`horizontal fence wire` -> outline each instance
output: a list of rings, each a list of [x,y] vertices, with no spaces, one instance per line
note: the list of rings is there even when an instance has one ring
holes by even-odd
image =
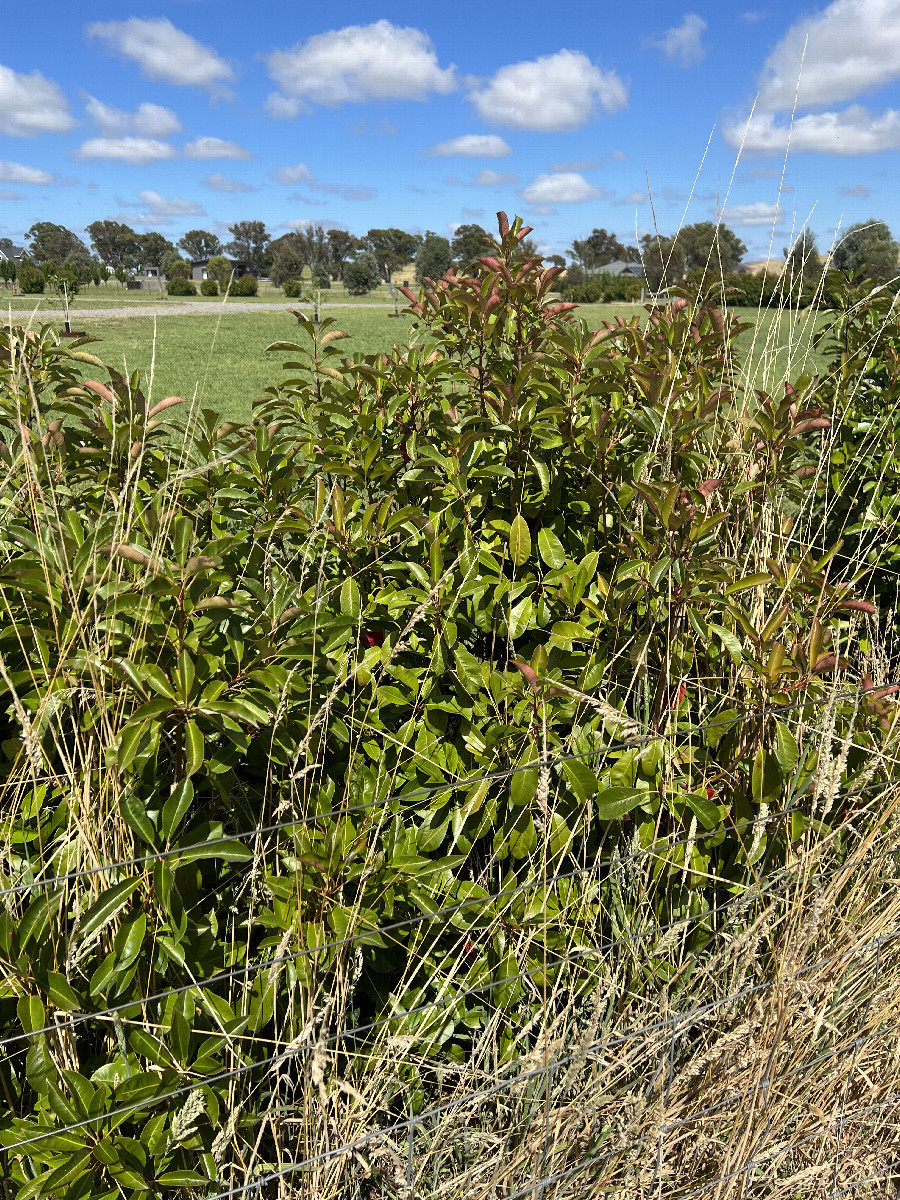
[[[135,1111],[175,1099],[201,1088],[241,1077],[253,1071],[264,1069],[299,1053],[299,1049],[285,1053],[284,1049],[264,1059],[243,1065],[191,1083],[165,1093],[86,1118],[63,1128],[73,1131],[116,1118],[126,1116]],[[664,1021],[644,1026],[606,1041],[593,1044],[588,1050],[588,1054],[596,1054],[602,1049],[620,1045],[629,1040],[669,1027],[674,1027],[685,1023],[693,1018],[777,986],[772,982],[754,985],[731,995],[715,1001],[711,1001]],[[200,990],[212,981],[207,980],[141,1000],[133,1000],[96,1013],[79,1015],[66,1021],[35,1030],[27,1034],[15,1035],[0,1041],[0,1046],[58,1031],[82,1022],[118,1012],[196,988]],[[576,1057],[572,1054],[547,1066],[518,1076],[485,1090],[467,1095],[415,1118],[417,1122],[428,1116],[437,1115],[474,1099],[490,1096],[515,1084],[546,1072],[551,1066],[555,1069],[570,1064]],[[686,925],[711,914],[714,910],[709,910],[692,918],[686,918],[650,929],[609,943],[604,947],[595,948],[596,952],[635,942],[653,934]],[[808,966],[797,973],[798,977],[810,971],[866,951],[874,946],[880,947],[900,934],[900,927],[893,933],[830,957]],[[8,1152],[14,1152],[45,1140],[61,1132],[61,1128],[53,1127],[27,1138],[3,1147]],[[371,1135],[366,1140],[410,1127],[408,1120]],[[887,856],[900,850],[900,845],[895,845],[888,850],[871,858],[865,857],[862,861],[867,862]],[[749,896],[750,901],[762,899],[771,894],[777,894],[778,889],[774,888],[769,891],[762,891]],[[720,910],[748,903],[746,897],[740,897],[720,907]],[[350,1151],[356,1147],[356,1143],[330,1151],[329,1156]],[[844,864],[828,873],[833,875],[852,868],[854,864]],[[294,1170],[320,1161],[321,1155],[315,1159],[294,1165]],[[385,1023],[403,1020],[404,1014],[400,1013],[385,1019]],[[285,961],[294,961],[306,951],[284,956]],[[780,886],[782,891],[794,884],[795,880],[789,880]],[[371,936],[376,930],[369,930],[357,937]],[[343,939],[340,945],[354,939]],[[346,1036],[354,1031],[347,1031]]]
[[[358,943],[374,936],[395,932],[503,899],[515,897],[530,889],[543,890],[554,884],[579,878],[603,868],[617,868],[638,858],[661,854],[668,848],[717,836],[722,832],[720,828],[685,836],[676,842],[650,846],[618,858],[602,860],[589,867],[579,868],[542,879],[536,878],[513,888],[460,902],[382,926],[370,926],[346,937],[226,970],[200,980],[129,1000],[89,1013],[78,1013],[62,1021],[25,1033],[9,1035],[0,1038],[0,1049],[48,1033],[55,1033],[101,1018],[119,1015],[133,1009],[195,991],[201,992],[212,985],[244,977],[254,972],[286,964]],[[789,888],[794,881],[787,880],[769,890],[749,890],[737,898],[702,911],[693,916],[662,924],[605,944],[593,951],[607,950],[696,922]],[[796,807],[746,821],[747,826],[760,825],[798,812]],[[868,787],[887,790],[900,781],[892,780]],[[899,844],[875,857],[886,857],[900,850]],[[845,864],[830,870],[833,875],[849,868]],[[849,794],[859,794],[854,789]]]
[[[737,716],[674,730],[671,734],[647,734],[625,739],[586,751],[561,755],[545,755],[529,762],[446,783],[422,786],[409,792],[390,793],[382,798],[321,813],[313,813],[292,819],[193,843],[69,872],[55,876],[0,888],[0,897],[19,895],[42,888],[62,886],[77,880],[136,866],[142,866],[221,845],[305,826],[319,821],[351,815],[395,802],[403,803],[423,799],[441,792],[465,789],[484,783],[504,780],[522,772],[627,750],[675,737],[689,737],[712,730],[784,713],[798,707],[816,707],[884,691],[884,686],[848,691],[820,699],[799,699],[782,706],[765,706]]]

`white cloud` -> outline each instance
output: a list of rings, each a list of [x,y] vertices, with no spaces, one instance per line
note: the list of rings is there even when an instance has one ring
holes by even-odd
[[[177,152],[170,144],[156,139],[129,137],[119,138],[90,138],[81,145],[74,156],[82,160],[98,158],[129,163],[135,165],[145,165],[152,162],[175,157]]]
[[[579,203],[596,197],[598,192],[583,176],[576,172],[563,172],[552,174],[540,174],[523,190],[522,197],[526,203],[542,207],[559,203]]]
[[[840,194],[847,197],[866,198],[871,194],[872,189],[863,184],[858,184],[853,186],[845,185],[840,188]]]
[[[13,201],[22,199],[21,195],[17,193],[4,189],[0,189],[0,201]]]
[[[189,143],[184,148],[185,157],[198,160],[223,159],[243,160],[253,158],[252,153],[234,142],[215,137],[207,136],[200,137]]]
[[[146,207],[147,211],[151,214],[158,217],[173,217],[204,214],[204,208],[197,202],[181,198],[177,195],[167,198],[152,190],[145,189],[138,192],[138,199],[141,205]]]
[[[68,110],[68,104],[58,85],[37,72],[27,75],[18,73],[10,68],[0,65],[0,133],[20,137],[34,136],[42,132],[65,132],[72,128],[74,122]]]
[[[227,93],[226,85],[234,79],[233,68],[213,50],[177,28],[166,18],[144,19],[133,17],[124,21],[94,22],[87,27],[88,36],[101,38],[110,50],[135,60],[148,78],[173,84],[198,86],[219,94]]]
[[[131,113],[106,104],[90,95],[85,96],[85,108],[88,115],[104,134],[114,136],[126,134],[133,134],[150,138],[163,138],[180,131],[182,127],[176,114],[170,109],[148,102],[142,103],[135,112]]]
[[[520,182],[517,174],[513,172],[499,172],[488,169],[480,169],[472,179],[464,180],[452,175],[445,178],[445,183],[455,186],[463,186],[488,188],[502,186],[511,186]]]
[[[793,25],[772,51],[764,65],[760,80],[760,105],[766,109],[792,109],[799,79],[799,102],[802,106],[823,105],[849,99],[900,77],[900,2],[896,0],[835,0],[822,11]]]
[[[293,185],[314,180],[315,176],[305,164],[299,163],[292,167],[281,167],[268,172],[270,178],[281,184]]]
[[[268,56],[269,74],[282,91],[271,94],[267,105],[270,116],[290,117],[309,111],[309,103],[327,106],[387,99],[422,100],[431,92],[446,94],[456,89],[456,67],[441,68],[429,37],[419,29],[396,26],[383,19],[367,26],[351,26],[315,35],[285,51],[276,51]]]
[[[564,49],[552,55],[501,67],[482,88],[474,87],[469,96],[484,121],[516,128],[547,132],[577,129],[590,119],[598,106],[611,113],[627,105],[627,88],[615,70],[603,72],[582,53]]]
[[[709,24],[696,13],[686,13],[680,25],[672,27],[659,37],[648,39],[648,43],[660,50],[672,61],[681,67],[689,67],[697,64],[706,57],[707,49],[702,42],[702,36]]]
[[[640,190],[636,190],[629,193],[625,196],[615,201],[618,206],[637,206],[646,203],[648,198],[646,191]]]
[[[724,223],[740,227],[747,227],[781,225],[784,219],[784,215],[778,205],[764,202],[756,202],[747,204],[738,204],[727,206],[723,209],[721,216]]]
[[[550,172],[591,171],[598,169],[602,164],[601,160],[594,158],[588,159],[572,160],[557,162],[552,162],[547,165]]]
[[[231,194],[255,192],[256,188],[241,180],[232,180],[219,173],[209,175],[202,180],[202,185],[213,190]]]
[[[734,146],[743,145],[744,150],[771,153],[783,152],[789,143],[793,152],[814,152],[853,156],[900,148],[900,111],[889,109],[877,115],[858,105],[853,105],[840,112],[826,112],[807,115],[795,120],[791,129],[786,123],[778,123],[772,113],[763,112],[754,115],[751,122],[734,122],[725,126],[724,136]]]
[[[498,135],[470,134],[440,142],[425,152],[431,156],[448,157],[460,156],[465,157],[504,158],[512,153],[511,147]]]
[[[43,170],[6,160],[0,160],[0,181],[24,184],[32,184],[39,185],[52,183],[54,179],[53,175]]]

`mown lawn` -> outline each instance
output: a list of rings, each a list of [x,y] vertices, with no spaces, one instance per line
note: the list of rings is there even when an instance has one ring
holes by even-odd
[[[274,341],[292,339],[298,326],[289,312],[230,313],[223,307],[213,314],[151,318],[127,317],[78,322],[90,333],[102,339],[90,349],[111,366],[152,373],[151,395],[157,399],[173,394],[198,399],[200,406],[217,408],[228,420],[247,420],[253,399],[282,376],[281,364],[288,356],[278,352],[266,355],[265,348]],[[734,314],[754,327],[742,334],[737,345],[753,385],[779,392],[786,377],[794,378],[804,370],[820,370],[825,359],[809,350],[812,336],[828,318],[828,314],[759,312],[749,309],[736,309]],[[409,316],[390,317],[387,310],[361,307],[356,309],[335,309],[331,314],[352,339],[341,344],[348,354],[377,352],[410,337],[412,320]],[[592,329],[620,314],[627,319],[645,312],[636,305],[589,305],[579,311]]]

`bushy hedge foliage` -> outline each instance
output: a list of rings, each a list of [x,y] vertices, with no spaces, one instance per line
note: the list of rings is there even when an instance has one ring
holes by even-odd
[[[45,287],[45,279],[43,273],[30,263],[24,262],[19,265],[17,275],[17,283],[20,292],[27,295],[43,294]]]
[[[188,279],[177,276],[166,280],[166,291],[169,296],[196,296],[197,292],[195,283]]]
[[[303,297],[304,293],[304,285],[298,280],[289,279],[284,281],[282,288],[285,297],[297,299]]]
[[[860,629],[874,611],[833,569],[836,551],[803,540],[832,419],[811,378],[749,404],[733,390],[736,325],[702,294],[593,332],[550,294],[559,272],[518,254],[526,229],[501,217],[498,239],[465,279],[448,276],[409,303],[422,337],[389,353],[345,358],[334,322],[297,317],[299,339],[274,344],[289,372],[258,403],[252,427],[224,423],[209,409],[185,428],[178,396],[149,404],[138,373],[126,378],[85,351],[21,329],[0,331],[2,689],[4,714],[2,783],[16,880],[127,860],[35,895],[11,893],[1,919],[0,1036],[26,1036],[29,1051],[4,1060],[0,1143],[28,1143],[5,1161],[9,1184],[29,1196],[132,1195],[238,1177],[255,1154],[272,1161],[309,1084],[301,1048],[355,1025],[388,1026],[393,1046],[384,1117],[418,1111],[488,1026],[495,1030],[496,1069],[533,1049],[556,956],[576,945],[599,962],[595,941],[629,926],[613,861],[621,846],[654,848],[655,882],[645,906],[651,920],[691,920],[684,952],[712,938],[715,902],[790,860],[795,839],[830,831],[848,804],[835,790],[876,776],[867,752],[883,740],[884,698],[848,696]],[[368,1032],[339,1045],[334,1077],[349,1096],[370,1069]],[[66,1038],[64,1060],[41,1030],[50,1012],[85,1014],[123,1003],[120,1022],[82,1020]],[[632,986],[665,983],[668,967],[636,953]],[[824,700],[834,738],[854,733],[833,756],[815,727]],[[189,1121],[170,1093],[189,1082],[201,1089]],[[83,1112],[91,1127],[55,1136]],[[782,807],[794,812],[768,828],[764,815]],[[269,1048],[284,1050],[275,1079]]]
[[[217,281],[215,279],[207,278],[200,283],[200,291],[201,295],[210,297],[218,295],[219,290]]]
[[[241,297],[256,296],[258,292],[258,281],[257,277],[250,274],[246,274],[232,281],[229,295]]]
[[[646,285],[643,280],[627,276],[617,276],[601,274],[584,277],[579,281],[565,283],[561,290],[566,299],[580,304],[597,303],[632,302],[640,299]]]

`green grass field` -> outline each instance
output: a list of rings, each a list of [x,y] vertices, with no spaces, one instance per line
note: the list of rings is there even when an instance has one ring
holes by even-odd
[[[89,349],[113,367],[152,373],[151,395],[157,399],[173,394],[198,399],[200,407],[214,407],[230,420],[247,420],[253,399],[282,377],[283,353],[265,354],[265,347],[275,341],[292,339],[298,326],[289,312],[230,313],[222,306],[215,313],[192,316],[106,318],[95,323],[81,320],[78,325],[101,340]],[[734,314],[755,327],[741,335],[738,349],[748,362],[747,373],[757,387],[775,387],[778,380],[797,376],[803,369],[820,370],[823,360],[809,351],[812,336],[828,315],[736,309]],[[412,319],[406,315],[394,320],[385,310],[364,307],[334,310],[338,326],[352,336],[343,346],[348,354],[377,352],[410,337]],[[592,329],[620,314],[627,319],[645,312],[636,305],[592,305],[581,307],[580,314]]]

